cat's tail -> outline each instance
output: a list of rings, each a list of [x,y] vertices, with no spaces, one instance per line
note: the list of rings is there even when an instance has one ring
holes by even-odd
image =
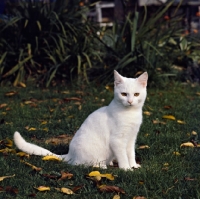
[[[31,155],[35,155],[44,156],[51,155],[56,156],[62,159],[63,157],[61,155],[57,155],[46,149],[31,143],[26,142],[24,138],[20,135],[20,133],[16,131],[14,134],[14,142],[18,149]]]

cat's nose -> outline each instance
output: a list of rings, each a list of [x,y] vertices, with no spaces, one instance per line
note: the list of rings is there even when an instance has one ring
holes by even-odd
[[[128,100],[128,103],[131,105],[133,101],[132,100]]]

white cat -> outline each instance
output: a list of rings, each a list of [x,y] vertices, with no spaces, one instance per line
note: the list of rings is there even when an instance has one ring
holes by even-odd
[[[27,142],[21,137],[20,133],[16,132],[14,134],[14,142],[19,149],[29,154],[39,155],[43,156],[50,155],[54,155],[61,158],[68,163],[74,165],[84,165],[99,166],[103,168],[108,168],[106,167],[114,158],[118,161],[119,168],[126,169],[137,168],[141,166],[135,162],[135,145],[139,129],[142,122],[142,108],[146,98],[147,93],[146,90],[148,76],[147,72],[144,73],[137,78],[127,78],[122,76],[116,71],[114,71],[114,98],[109,105],[101,108],[91,113],[78,130],[72,140],[69,146],[69,152],[65,155],[58,155],[54,154],[48,150],[33,144]]]

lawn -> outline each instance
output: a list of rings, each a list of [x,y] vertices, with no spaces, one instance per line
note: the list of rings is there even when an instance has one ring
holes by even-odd
[[[115,167],[111,167],[106,170],[96,168],[79,166],[71,166],[66,163],[58,161],[43,161],[42,157],[30,156],[18,153],[19,152],[11,142],[14,132],[17,130],[23,135],[25,139],[44,147],[56,153],[67,153],[69,141],[89,113],[107,104],[111,101],[113,95],[111,87],[103,87],[98,85],[92,86],[78,86],[46,88],[13,88],[9,87],[1,88],[0,98],[0,194],[0,198],[27,198],[31,197],[40,199],[45,198],[83,198],[112,199],[117,193],[107,191],[112,190],[116,190],[121,198],[141,198],[161,199],[166,198],[170,199],[174,198],[179,199],[195,199],[200,198],[200,149],[198,146],[198,138],[200,123],[200,86],[172,84],[166,84],[165,89],[148,89],[148,96],[144,108],[144,116],[143,123],[138,138],[136,147],[137,161],[141,164],[142,168],[135,170],[126,172]],[[102,176],[101,181],[97,181],[98,177],[90,179],[87,175],[92,171],[98,171],[104,174],[112,174],[115,180],[110,180]],[[64,187],[76,192],[70,196],[59,189]],[[194,147],[180,147],[182,143],[193,142]],[[50,187],[49,191],[40,191],[36,189],[41,186]],[[110,187],[104,187],[106,192],[101,192],[103,185],[112,186]],[[3,176],[11,176],[8,178],[1,178]]]

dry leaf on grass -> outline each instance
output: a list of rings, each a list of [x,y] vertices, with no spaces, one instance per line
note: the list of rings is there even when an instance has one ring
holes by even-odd
[[[6,148],[0,150],[0,153],[14,153],[15,155],[16,151],[13,149],[11,149],[6,147]]]
[[[21,157],[25,157],[29,158],[30,156],[30,155],[24,152],[19,152],[17,153],[16,154],[16,155]]]
[[[143,114],[150,116],[152,113],[148,111],[144,111]]]
[[[133,199],[148,199],[146,197],[142,196],[134,196]]]
[[[18,189],[10,186],[8,186],[3,189],[8,193],[14,194],[18,194]]]
[[[120,195],[113,195],[115,196],[111,199],[120,199]]]
[[[14,96],[15,95],[19,93],[15,91],[8,91],[10,92],[6,92],[4,95],[8,97]]]
[[[61,159],[55,156],[51,155],[47,156],[46,156],[42,158],[42,160],[47,161],[61,161]]]
[[[177,151],[173,152],[174,155],[178,156],[182,155],[178,152]]]
[[[74,193],[71,189],[67,188],[63,188],[65,187],[61,188],[54,188],[57,190],[65,194],[70,195],[74,194]]]
[[[25,161],[21,160],[21,162],[30,167],[34,170],[37,171],[41,171],[42,169],[43,168],[37,167],[36,166],[29,163]]]
[[[164,119],[175,120],[177,119],[172,115],[164,115],[162,118]]]
[[[161,121],[157,120],[153,120],[153,124],[164,124],[165,126],[166,122]]]
[[[42,192],[43,191],[49,191],[50,189],[50,187],[42,186],[38,186],[40,187],[34,187],[36,190],[37,188],[37,190]]]
[[[100,177],[101,180],[101,177],[104,177],[112,181],[113,179],[114,181],[114,176],[111,174],[102,174],[98,171],[93,171],[89,173],[88,176],[91,177]]]
[[[191,142],[185,142],[187,143],[183,143],[179,146],[182,147],[194,147],[194,144]]]
[[[147,145],[142,145],[137,148],[139,149],[147,149],[151,148]]]
[[[67,177],[67,179],[71,179],[73,176],[73,174],[68,172],[61,171],[61,176],[58,180],[58,181],[63,180],[65,180]]]
[[[8,105],[5,103],[1,104],[0,105],[0,109],[6,107]]]
[[[15,174],[11,176],[4,176],[0,177],[0,181],[2,181],[7,178],[11,178],[15,176]]]
[[[63,101],[67,102],[74,101],[81,101],[83,99],[76,97],[72,97],[68,98],[64,98]]]
[[[181,120],[177,120],[177,123],[181,124],[185,124],[187,123]]]
[[[30,131],[36,131],[37,129],[33,127],[31,127],[27,130]]]
[[[98,188],[100,192],[113,192],[125,194],[125,191],[122,189],[116,186],[102,185],[101,184]]]
[[[13,141],[8,138],[6,138],[6,142],[5,140],[4,145],[8,147],[12,147],[13,145]]]

